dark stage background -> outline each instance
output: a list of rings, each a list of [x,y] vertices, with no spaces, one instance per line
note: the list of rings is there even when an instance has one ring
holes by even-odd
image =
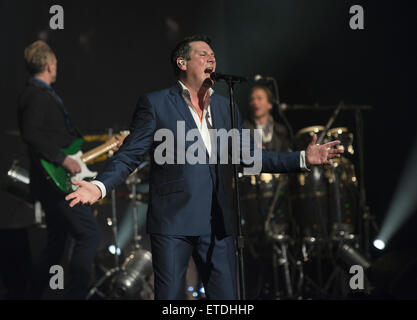
[[[275,76],[278,81],[281,101],[289,104],[336,105],[341,101],[347,104],[364,104],[373,106],[373,110],[364,113],[365,180],[368,203],[379,224],[384,218],[416,136],[415,106],[416,44],[415,38],[416,20],[411,1],[310,1],[306,0],[266,1],[218,0],[206,1],[16,1],[0,1],[0,25],[1,39],[0,62],[0,102],[1,106],[0,129],[2,137],[1,162],[2,176],[15,158],[24,159],[24,148],[18,137],[5,134],[17,129],[16,109],[18,96],[24,87],[26,76],[23,58],[23,49],[38,38],[45,39],[56,53],[58,60],[58,78],[55,87],[81,131],[86,134],[106,133],[107,128],[122,128],[128,125],[138,97],[143,93],[171,86],[174,80],[169,60],[170,51],[179,40],[188,35],[206,33],[212,37],[219,71],[252,77],[256,74]],[[17,228],[28,225],[26,209],[1,192],[0,228]],[[287,115],[295,131],[308,125],[325,124],[331,112],[288,111]],[[414,214],[397,234],[391,244],[392,248],[416,247],[416,218]],[[49,30],[49,7],[54,4],[63,5],[65,14],[65,30]],[[363,5],[365,15],[365,30],[351,30],[349,26],[349,7],[355,4]],[[236,97],[242,113],[247,115],[249,83],[238,87]],[[347,126],[354,132],[354,115],[343,110],[333,126]],[[217,83],[215,90],[225,95],[225,88]]]

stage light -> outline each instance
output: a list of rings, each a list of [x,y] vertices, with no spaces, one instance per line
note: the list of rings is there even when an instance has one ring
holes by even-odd
[[[385,244],[384,241],[380,240],[381,239],[376,239],[373,243],[374,247],[380,250],[383,250],[385,248]]]
[[[153,272],[152,265],[152,256],[150,252],[139,247],[133,249],[129,254],[127,258],[124,262],[121,269],[112,280],[110,284],[111,298],[124,300],[128,299],[141,300],[149,300],[153,295],[153,289],[151,285],[151,276]]]
[[[108,248],[109,252],[114,255],[116,253],[116,249],[114,245],[110,245]],[[117,248],[117,255],[120,255],[121,253],[121,252],[120,248]]]

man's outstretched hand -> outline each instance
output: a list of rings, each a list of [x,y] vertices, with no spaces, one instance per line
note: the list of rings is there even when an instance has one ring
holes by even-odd
[[[317,139],[317,135],[315,134],[312,139],[306,150],[305,155],[307,167],[309,165],[331,164],[330,160],[337,157],[340,157],[340,154],[344,152],[343,150],[332,148],[332,147],[340,144],[341,142],[337,140],[321,145],[316,145]]]
[[[99,188],[94,184],[90,182],[84,181],[72,181],[73,184],[80,187],[74,192],[69,194],[64,198],[67,200],[72,200],[69,205],[72,207],[79,203],[92,205],[94,203],[101,197],[101,192]]]

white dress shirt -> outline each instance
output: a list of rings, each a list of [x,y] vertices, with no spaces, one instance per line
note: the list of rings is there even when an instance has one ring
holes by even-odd
[[[210,133],[209,129],[213,129],[211,113],[210,105],[211,97],[214,91],[212,88],[209,88],[209,95],[205,102],[201,120],[192,104],[190,94],[188,88],[180,81],[178,81],[182,88],[182,94],[184,99],[187,104],[202,138],[205,146],[207,150],[209,156],[211,157],[211,153],[212,147]]]

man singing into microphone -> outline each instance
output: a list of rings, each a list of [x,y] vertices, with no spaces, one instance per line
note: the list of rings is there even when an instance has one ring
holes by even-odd
[[[139,98],[131,126],[131,133],[103,172],[92,182],[81,181],[75,183],[80,189],[66,197],[72,207],[78,203],[91,204],[104,197],[117,185],[123,182],[126,178],[140,163],[147,152],[151,153],[150,194],[147,222],[147,229],[150,234],[155,283],[155,299],[183,299],[185,292],[185,279],[189,258],[193,257],[203,282],[206,294],[209,299],[237,299],[236,263],[234,237],[236,224],[232,198],[232,171],[230,165],[191,163],[160,164],[155,159],[155,150],[162,143],[167,143],[155,138],[155,133],[160,129],[168,129],[177,137],[177,122],[184,122],[187,130],[198,129],[199,139],[203,141],[207,157],[213,154],[213,143],[209,130],[213,128],[231,130],[231,124],[228,99],[214,93],[210,74],[216,70],[216,60],[208,36],[200,35],[186,38],[178,44],[171,54],[171,60],[177,80],[172,88],[146,94]],[[299,171],[309,165],[328,163],[330,159],[339,156],[339,150],[330,148],[340,142],[333,142],[321,146],[315,145],[315,138],[305,151],[289,153],[262,152],[262,170],[268,172],[282,172]],[[184,151],[176,145],[172,157],[176,161]],[[238,128],[242,130],[242,119],[237,111]],[[187,149],[193,142],[186,141],[182,148]]]

